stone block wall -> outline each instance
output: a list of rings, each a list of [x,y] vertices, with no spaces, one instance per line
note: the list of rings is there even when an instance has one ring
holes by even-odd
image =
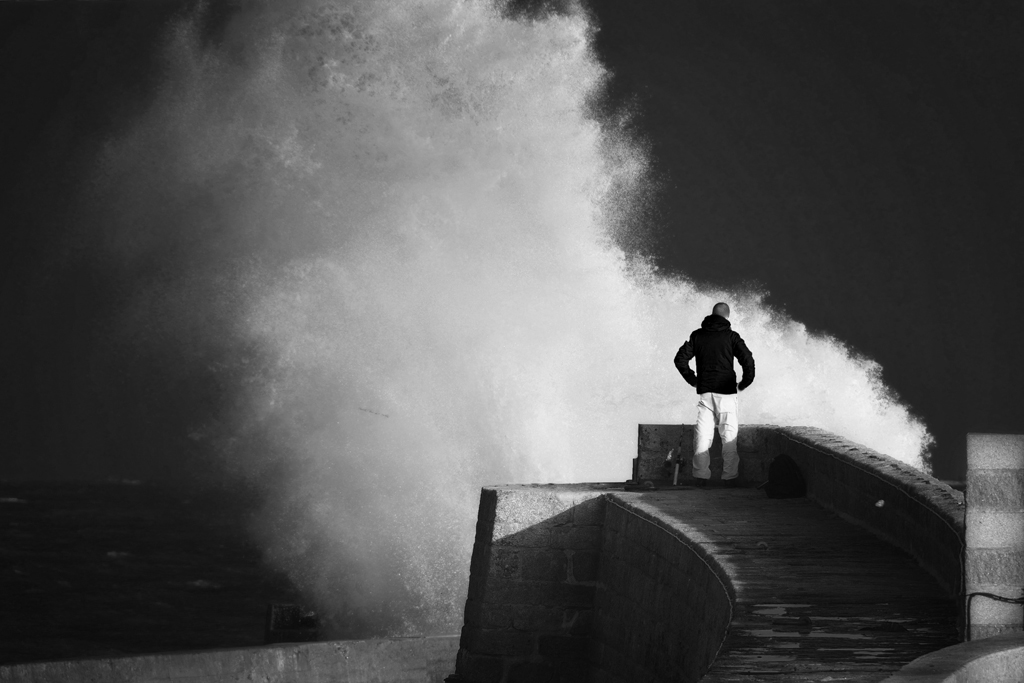
[[[461,680],[477,683],[511,683],[541,681],[588,681],[588,663],[605,503],[602,496],[609,486],[593,485],[567,486],[518,486],[486,487],[482,492],[457,672]]]
[[[969,434],[967,438],[967,495],[965,581],[967,594],[982,592],[1009,598],[1020,598],[1024,589],[1024,435]],[[977,595],[970,602],[970,639],[976,639],[1024,629],[1024,606]]]
[[[697,681],[710,667],[725,637],[731,618],[734,593],[728,577],[713,557],[697,542],[699,535],[695,530],[679,530],[668,526],[644,506],[634,494],[609,494],[606,505],[604,534],[595,609],[592,681],[596,683],[628,683],[634,681]]]

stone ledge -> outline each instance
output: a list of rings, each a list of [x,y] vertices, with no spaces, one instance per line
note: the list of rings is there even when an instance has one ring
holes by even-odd
[[[339,683],[441,683],[454,667],[459,640],[459,636],[436,636],[430,637],[340,641],[277,645],[262,647],[45,662],[0,666],[0,683],[63,683],[70,681],[85,683],[126,683],[140,681],[155,683],[240,683],[257,680],[267,683],[303,683],[310,680],[329,680]]]

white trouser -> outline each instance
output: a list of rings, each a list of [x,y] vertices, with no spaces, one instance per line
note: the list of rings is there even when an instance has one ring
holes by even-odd
[[[697,407],[697,416],[694,434],[693,477],[701,479],[710,479],[710,453],[716,424],[722,441],[723,466],[722,481],[737,478],[739,461],[737,446],[738,427],[739,423],[737,408],[738,402],[736,394],[721,394],[708,392],[699,395]]]

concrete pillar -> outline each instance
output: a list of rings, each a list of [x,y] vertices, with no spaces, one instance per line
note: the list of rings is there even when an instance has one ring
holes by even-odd
[[[989,593],[1013,599],[1021,597],[1024,590],[1024,435],[967,434],[967,455],[965,581],[966,596],[979,592]],[[1024,607],[977,595],[970,602],[970,640],[1024,629]]]

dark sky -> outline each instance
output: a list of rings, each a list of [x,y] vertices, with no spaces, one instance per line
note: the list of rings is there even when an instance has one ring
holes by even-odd
[[[600,107],[633,107],[635,131],[649,147],[659,185],[648,208],[652,232],[639,244],[663,268],[705,283],[730,287],[751,285],[770,292],[768,302],[817,331],[832,335],[884,366],[884,378],[936,436],[935,471],[942,478],[963,476],[965,434],[972,431],[1023,432],[1020,349],[1024,347],[1020,257],[1024,250],[1024,73],[1021,2],[872,0],[864,1],[587,0],[597,22],[596,51],[613,75]],[[75,349],[90,336],[90,322],[118,301],[117,287],[95,272],[63,273],[58,281],[37,281],[61,235],[81,167],[105,135],[143,109],[160,75],[154,58],[161,28],[183,2],[54,2],[0,2],[0,93],[0,195],[6,223],[0,315],[8,322],[3,341],[5,362],[0,407],[9,418],[2,445],[8,455],[108,448],[119,438],[89,412],[89,358]],[[163,437],[137,424],[139,439]],[[208,38],[216,41],[218,13],[214,11]],[[190,400],[179,410],[202,410],[204,403]],[[134,395],[130,377],[120,396]]]
[[[814,330],[833,335],[882,365],[885,380],[927,425],[936,439],[934,467],[939,477],[961,478],[965,467],[965,435],[972,431],[1023,432],[1024,412],[1019,390],[1024,374],[1018,353],[1024,346],[1024,322],[1020,321],[1024,214],[1024,4],[1017,2],[911,2],[906,0],[629,2],[592,0],[600,26],[596,49],[613,72],[612,99],[637,104],[637,129],[648,141],[662,185],[651,223],[658,228],[647,248],[663,268],[715,285],[753,284],[770,292],[769,302]]]

